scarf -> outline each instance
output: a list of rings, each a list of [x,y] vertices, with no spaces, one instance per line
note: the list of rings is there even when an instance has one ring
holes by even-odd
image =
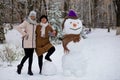
[[[28,23],[35,25],[37,24],[36,20],[32,20],[29,16],[26,20]]]
[[[41,27],[42,25],[41,32],[41,37],[45,37],[45,29],[48,25],[48,21],[47,23],[43,24],[45,23],[40,23]]]

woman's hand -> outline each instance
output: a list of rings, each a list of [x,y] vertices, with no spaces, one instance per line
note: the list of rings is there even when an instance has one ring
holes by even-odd
[[[22,35],[22,39],[24,39],[24,37],[27,41],[28,40],[29,34],[26,33],[23,37]]]
[[[54,29],[52,33],[53,35],[54,37],[56,35],[56,31]]]
[[[49,32],[49,36],[56,36],[56,31],[54,30],[51,32]]]

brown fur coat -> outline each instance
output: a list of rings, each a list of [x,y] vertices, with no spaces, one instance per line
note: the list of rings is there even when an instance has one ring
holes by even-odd
[[[49,50],[53,45],[50,43],[49,38],[48,32],[52,32],[53,30],[51,26],[49,25],[46,27],[45,32],[45,37],[41,37],[41,25],[37,25],[36,30],[36,52],[38,56],[42,55],[43,54]]]

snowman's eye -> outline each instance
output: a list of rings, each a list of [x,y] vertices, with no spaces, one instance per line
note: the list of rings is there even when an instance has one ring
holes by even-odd
[[[72,22],[69,23],[72,24]]]

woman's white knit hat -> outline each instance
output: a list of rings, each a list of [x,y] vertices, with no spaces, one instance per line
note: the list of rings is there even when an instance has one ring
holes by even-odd
[[[34,11],[30,11],[29,16],[35,16],[36,18],[36,12]]]

